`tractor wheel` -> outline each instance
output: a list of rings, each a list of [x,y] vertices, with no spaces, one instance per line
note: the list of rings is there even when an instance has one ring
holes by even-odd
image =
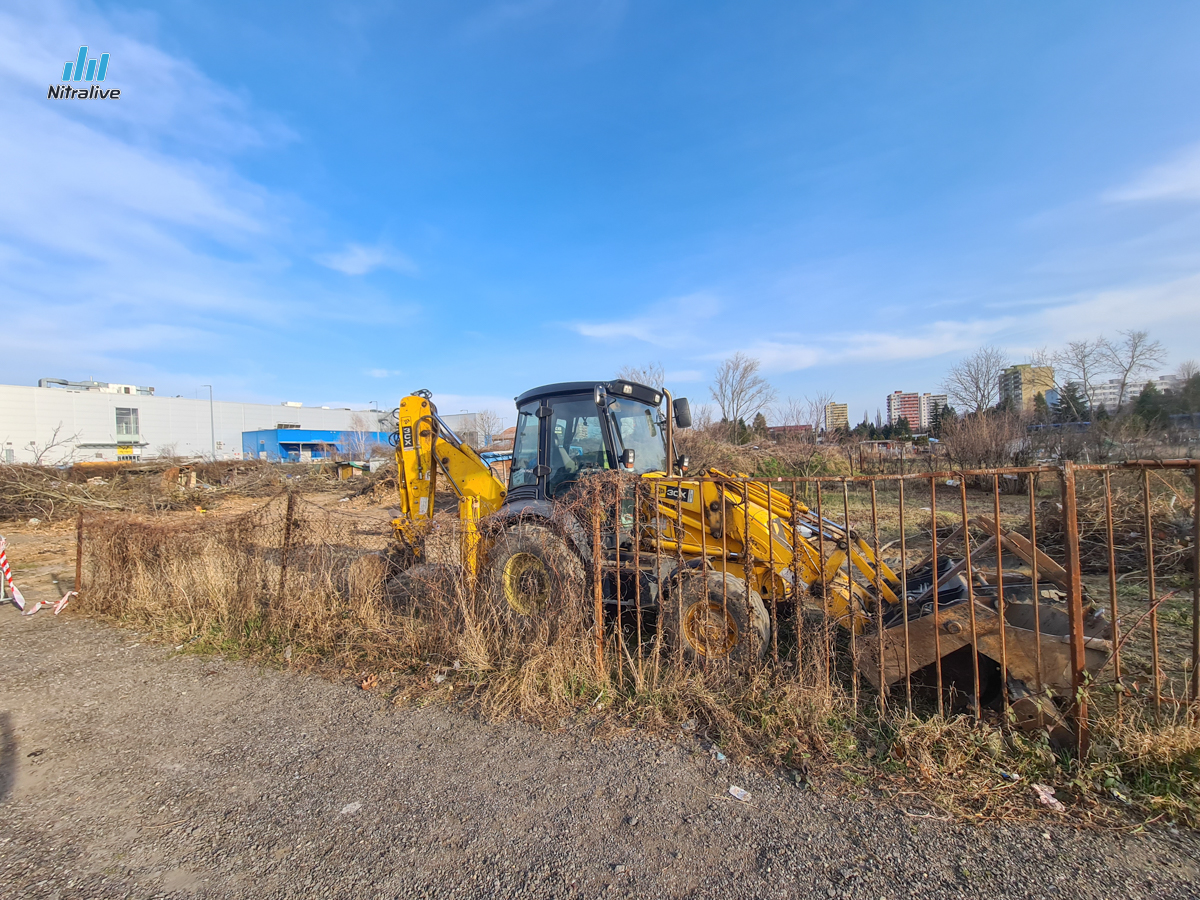
[[[727,661],[737,666],[752,664],[761,659],[770,640],[770,619],[761,597],[752,590],[748,590],[744,581],[732,575],[711,572],[687,577],[678,596],[665,596],[660,614],[664,633],[673,646],[677,642],[686,658],[702,661]]]
[[[501,532],[487,553],[487,593],[496,607],[525,618],[537,616],[548,609],[561,609],[570,603],[583,604],[587,578],[582,563],[563,538],[548,528],[538,525],[522,524]]]

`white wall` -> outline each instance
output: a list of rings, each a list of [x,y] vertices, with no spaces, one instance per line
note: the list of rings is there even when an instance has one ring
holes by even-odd
[[[13,462],[33,462],[36,451],[30,448],[30,441],[45,447],[59,425],[59,439],[72,438],[66,445],[47,452],[42,462],[49,464],[92,459],[117,460],[116,408],[137,408],[140,433],[133,450],[141,459],[157,455],[164,446],[174,445],[176,454],[187,457],[209,457],[213,436],[218,444],[217,459],[240,459],[243,431],[275,428],[280,423],[292,423],[308,429],[350,430],[352,410],[215,401],[212,406],[214,427],[210,427],[210,406],[207,397],[203,399],[107,393],[6,385],[0,385],[0,463],[9,459],[6,451],[11,450]],[[379,414],[388,422],[387,414],[366,410],[357,412],[365,417],[371,430],[377,430]]]

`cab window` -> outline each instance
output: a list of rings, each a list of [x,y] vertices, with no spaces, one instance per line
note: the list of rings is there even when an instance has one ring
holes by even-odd
[[[512,462],[510,473],[510,489],[526,485],[536,485],[535,469],[538,464],[538,420],[536,416],[536,403],[519,411],[515,435]]]
[[[615,439],[620,445],[616,450],[633,449],[635,456],[635,473],[666,472],[666,458],[665,437],[656,417],[657,410],[646,404],[627,399],[611,399],[608,406]]]
[[[552,414],[548,421],[550,430],[547,463],[551,470],[547,483],[547,495],[552,497],[564,494],[584,470],[609,469],[611,465],[603,439],[599,411],[592,397],[574,399],[568,398],[554,402]]]

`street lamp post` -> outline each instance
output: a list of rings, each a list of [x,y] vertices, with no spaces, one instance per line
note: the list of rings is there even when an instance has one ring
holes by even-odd
[[[216,461],[215,448],[215,420],[213,402],[213,390],[212,385],[202,385],[202,387],[207,387],[210,395],[210,429],[211,457],[214,462]]]

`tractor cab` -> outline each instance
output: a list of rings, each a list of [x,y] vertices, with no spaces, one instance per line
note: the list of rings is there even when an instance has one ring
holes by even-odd
[[[600,382],[568,382],[537,387],[515,398],[518,412],[507,501],[552,500],[563,496],[573,484],[588,474],[619,469],[633,474],[668,473],[671,426],[661,408],[666,391],[623,380]],[[691,423],[686,398],[671,403],[676,424],[684,428]]]

